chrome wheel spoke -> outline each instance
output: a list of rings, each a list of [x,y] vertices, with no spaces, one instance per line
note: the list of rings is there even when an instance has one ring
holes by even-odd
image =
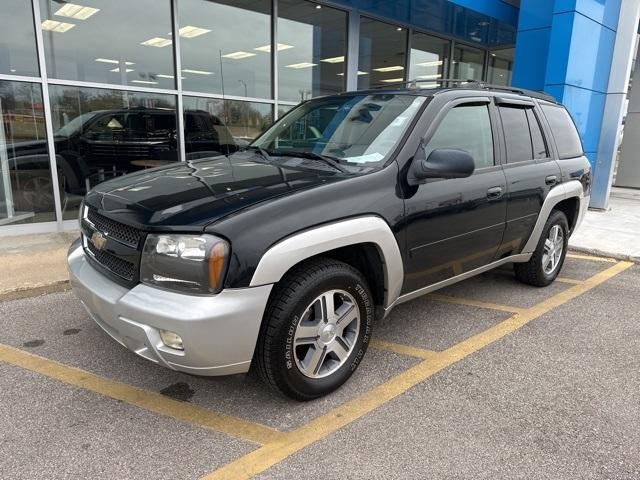
[[[544,244],[544,250],[542,258],[542,266],[545,273],[550,275],[557,268],[561,260],[564,247],[564,233],[562,229],[559,225],[555,225],[550,229]]]
[[[324,321],[330,323],[336,323],[337,319],[334,300],[334,291],[324,293],[321,298],[322,306],[322,316]]]
[[[299,345],[315,343],[318,338],[318,325],[299,325],[296,330],[294,338],[294,344]]]
[[[316,346],[309,349],[306,354],[304,359],[301,363],[303,372],[308,376],[315,376],[320,370],[324,361],[326,354],[326,347],[321,347]]]
[[[345,342],[339,338],[336,338],[329,347],[330,351],[337,357],[340,362],[344,361],[349,356],[350,350],[349,346]]]
[[[355,321],[359,319],[359,314],[357,306],[353,304],[348,304],[346,308],[341,312],[339,312],[339,317],[337,321],[337,336],[342,337],[345,330],[347,328]]]

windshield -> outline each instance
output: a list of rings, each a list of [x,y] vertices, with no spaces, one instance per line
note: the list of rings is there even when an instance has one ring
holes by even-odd
[[[400,141],[416,113],[426,101],[426,97],[401,94],[379,94],[344,95],[318,99],[307,102],[294,109],[257,139],[252,145],[263,149],[271,155],[301,153],[323,155],[345,163],[370,167],[383,163]]]
[[[67,123],[61,128],[55,132],[54,136],[59,137],[70,137],[79,130],[81,130],[82,126],[86,123],[92,118],[101,112],[97,111],[85,113],[76,117]]]

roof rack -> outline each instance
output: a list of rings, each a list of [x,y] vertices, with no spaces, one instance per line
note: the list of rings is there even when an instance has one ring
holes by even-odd
[[[496,90],[525,95],[535,98],[552,102],[557,103],[556,99],[552,96],[543,92],[500,85],[491,84],[486,82],[470,79],[458,79],[440,78],[425,80],[415,79],[406,81],[390,83],[371,88],[374,89],[381,89],[396,86],[408,86],[408,88],[417,89],[421,87],[417,86],[422,83],[439,84],[459,84],[460,87],[465,87],[476,88],[486,90]]]

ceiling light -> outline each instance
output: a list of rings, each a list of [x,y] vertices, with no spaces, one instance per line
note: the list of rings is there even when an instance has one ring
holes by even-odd
[[[161,48],[172,44],[172,40],[167,39],[160,37],[154,37],[141,43],[141,45],[142,45]]]
[[[119,64],[120,62],[119,60],[102,58],[98,58],[94,60],[97,62],[115,64]],[[123,63],[128,66],[134,65],[136,63],[128,61],[124,61]]]
[[[180,37],[187,38],[194,38],[201,35],[211,32],[211,30],[198,27],[189,25],[179,28],[179,33]]]
[[[381,72],[390,72],[395,71],[404,70],[404,67],[402,66],[396,65],[398,66],[393,66],[377,68],[373,69],[374,71]]]
[[[155,77],[168,79],[172,79],[176,78],[172,75],[162,74],[156,74]],[[187,77],[181,77],[181,79],[185,79]]]
[[[76,26],[74,24],[66,23],[53,20],[44,20],[41,25],[43,30],[55,32],[62,33],[66,32]]]
[[[443,65],[443,60],[440,60],[436,61],[431,61],[419,63],[416,64],[416,66],[428,67],[432,67],[439,66]]]
[[[121,71],[120,67],[118,67],[113,69],[109,70],[112,72],[119,72]],[[129,73],[134,71],[134,69],[125,68],[125,73]]]
[[[240,51],[236,51],[238,52],[233,52],[228,54],[222,55],[223,57],[232,59],[237,60],[247,58],[253,56],[257,55],[256,54],[248,52]]]
[[[131,80],[131,83],[145,84],[154,85],[158,83],[158,82],[153,81],[137,80]]]
[[[323,59],[320,60],[323,62],[335,64],[333,63],[340,63],[344,62],[345,58],[344,56],[340,56],[338,57],[334,57]]]
[[[101,10],[96,8],[85,6],[79,5],[71,3],[66,3],[59,9],[55,13],[55,15],[67,17],[81,20],[85,20]]]
[[[309,68],[317,65],[318,64],[307,62],[302,62],[300,63],[292,64],[284,66],[287,68],[298,69],[300,69]]]
[[[201,75],[212,75],[213,73],[214,72],[197,70],[189,69],[182,69],[182,72],[185,73],[189,73]]]
[[[416,77],[416,79],[423,80],[429,80],[438,79],[442,77],[442,74],[434,74],[432,75],[421,75]]]
[[[259,51],[269,53],[271,52],[271,44],[255,48],[252,50]],[[286,49],[295,48],[291,45],[281,43],[277,43],[277,51],[286,50]]]
[[[357,75],[359,76],[366,75],[369,73],[367,72],[361,71],[357,71]],[[337,76],[344,76],[344,73],[338,73]]]
[[[496,54],[495,53],[491,53],[492,58],[493,57],[496,57]]]
[[[381,82],[388,83],[396,83],[403,82],[404,80],[404,78],[394,78],[392,79],[387,79],[381,80]]]
[[[400,31],[404,30],[400,27],[399,27],[395,30]]]
[[[315,7],[316,9],[320,9],[323,7],[320,5],[316,5]]]

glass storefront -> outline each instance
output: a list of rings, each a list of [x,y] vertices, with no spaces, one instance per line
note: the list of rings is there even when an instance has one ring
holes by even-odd
[[[449,77],[487,79],[493,83],[510,84],[514,48],[501,48],[499,43],[459,37],[464,43],[442,37],[444,25],[431,30],[435,35],[363,15],[347,6],[326,5],[322,0],[84,0],[3,0],[0,10],[0,233],[26,231],[29,223],[58,222],[42,228],[74,228],[79,202],[88,189],[109,178],[174,162],[230,153],[244,147],[302,100],[344,91],[348,85],[363,89],[414,79],[437,85],[439,79]],[[349,44],[354,47],[355,58],[350,56]],[[349,25],[358,26],[350,37]]]
[[[360,27],[358,74],[358,88],[363,89],[378,85],[401,82],[406,79],[405,74],[407,39],[407,30],[404,28],[362,17]]]

